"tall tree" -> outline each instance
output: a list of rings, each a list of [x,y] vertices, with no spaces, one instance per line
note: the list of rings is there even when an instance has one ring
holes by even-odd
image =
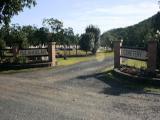
[[[65,28],[64,31],[64,38],[63,42],[69,47],[69,56],[70,54],[70,46],[74,44],[71,43],[73,43],[74,35],[73,28],[69,27],[67,28]]]
[[[49,41],[49,35],[48,37],[49,30],[47,28],[43,27],[42,27],[38,29],[34,32],[33,39],[34,37],[33,41],[35,44],[34,45],[41,47],[44,45],[47,45]]]
[[[109,33],[107,34],[103,34],[100,39],[100,44],[101,46],[106,48],[107,51],[107,48],[111,48],[113,51],[113,41],[114,41],[117,39]]]
[[[22,31],[26,34],[28,43],[30,46],[36,46],[37,44],[36,45],[37,41],[35,39],[35,32],[39,29],[35,26],[27,25],[29,26],[24,26],[22,27]]]
[[[76,56],[78,53],[78,46],[80,41],[80,37],[79,34],[76,34],[74,37],[74,42],[73,42],[75,46],[76,44]]]
[[[29,46],[28,44],[27,37],[26,33],[23,31],[22,32],[22,27],[18,25],[13,24],[9,29],[9,33],[6,37],[5,35],[5,39],[7,46],[13,47],[16,46],[20,48],[25,48]]]
[[[3,23],[6,25],[8,25],[11,19],[14,15],[16,15],[26,7],[31,8],[31,7],[36,5],[36,1],[34,0],[1,0],[0,3],[0,21],[1,25]]]
[[[93,47],[92,52],[93,54],[97,54],[96,53],[99,47],[100,37],[100,29],[97,27],[93,25],[89,25],[86,29],[86,33],[88,33],[92,35],[92,43]]]
[[[44,25],[42,26],[49,28],[49,29],[52,33],[52,37],[50,39],[53,39],[51,40],[52,42],[54,38],[54,42],[57,42],[58,45],[60,42],[60,40],[62,36],[59,36],[63,34],[61,34],[63,31],[63,22],[60,21],[60,20],[52,18],[48,18],[50,19],[44,19],[42,24]]]
[[[84,33],[86,34],[82,34],[80,40],[80,44],[79,42],[80,46],[80,49],[86,51],[86,56],[87,54],[87,52],[91,50],[92,48],[91,42],[92,38],[92,35],[89,33]]]

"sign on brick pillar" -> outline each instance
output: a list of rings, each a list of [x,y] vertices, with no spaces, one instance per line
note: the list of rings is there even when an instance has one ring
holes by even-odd
[[[114,68],[120,68],[120,50],[122,41],[120,40],[118,41],[114,41]]]
[[[56,43],[54,42],[50,42],[48,46],[48,51],[49,49],[48,53],[49,51],[49,60],[51,67],[56,65],[56,52],[55,47]]]
[[[156,65],[157,53],[157,41],[149,41],[148,44],[148,58],[147,65],[148,71],[152,72],[153,73],[154,73],[156,69]]]

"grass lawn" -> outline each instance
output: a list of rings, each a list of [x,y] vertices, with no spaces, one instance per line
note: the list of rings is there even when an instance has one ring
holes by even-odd
[[[104,71],[106,72],[103,72],[100,79],[105,82],[108,83],[112,83],[111,85],[116,85],[117,83],[117,86],[123,86],[123,87],[128,89],[131,90],[137,90],[139,92],[154,93],[160,93],[160,86],[157,86],[151,85],[147,83],[134,83],[133,81],[129,81],[129,79],[120,78],[122,77],[120,76],[114,75],[113,73],[113,69],[111,68],[106,70]],[[112,86],[114,87],[116,86]]]
[[[72,55],[76,55],[76,50],[72,50],[69,52],[69,50],[66,50],[66,54],[68,56],[68,55],[71,55],[72,56]],[[86,55],[86,52],[82,50],[77,50],[77,55]],[[61,55],[64,55],[64,50],[57,50],[56,53],[61,54]],[[91,54],[91,52],[88,52],[88,54]],[[69,54],[70,53],[70,54]]]
[[[106,57],[110,57],[113,56],[113,52],[107,52],[109,53],[104,52],[102,53],[97,53],[96,55],[81,57],[71,57],[67,58],[67,60],[62,59],[64,58],[59,58],[57,59],[58,65],[58,66],[62,66],[71,65],[82,62],[89,61],[94,59],[99,61],[103,61]]]
[[[127,65],[132,67],[141,68],[147,68],[147,63],[144,61],[137,60],[127,59],[126,61],[122,62],[122,65]]]

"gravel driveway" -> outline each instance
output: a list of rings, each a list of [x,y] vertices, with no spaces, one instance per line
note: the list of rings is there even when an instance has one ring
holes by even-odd
[[[0,75],[0,120],[160,120],[160,94],[150,94],[131,92],[121,92],[124,91],[129,91],[120,84],[116,83],[109,84],[105,82],[100,79],[100,75],[95,73],[99,72],[103,69],[109,67],[113,64],[113,58],[107,58],[103,61],[97,61],[95,60],[88,62],[81,63],[67,67],[63,68],[36,71],[32,72],[20,73],[9,75]],[[117,94],[112,94],[114,90]],[[104,90],[108,90],[107,92],[103,92]]]

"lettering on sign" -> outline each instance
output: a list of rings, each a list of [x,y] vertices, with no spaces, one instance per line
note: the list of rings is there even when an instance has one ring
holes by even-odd
[[[28,50],[19,50],[19,55],[22,56],[39,56],[48,55],[48,53],[47,49],[32,49]]]
[[[143,50],[133,49],[121,48],[121,57],[124,57],[132,59],[145,60],[147,60],[147,51]]]

